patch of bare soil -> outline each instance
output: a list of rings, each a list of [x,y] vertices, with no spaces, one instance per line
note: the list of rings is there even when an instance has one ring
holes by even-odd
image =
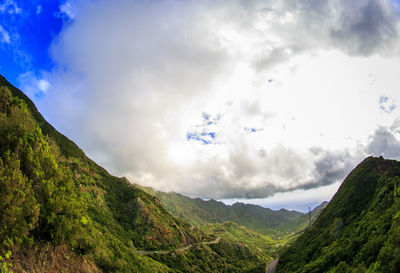
[[[102,271],[87,257],[78,255],[70,250],[67,246],[63,245],[59,246],[46,245],[41,247],[33,247],[14,250],[11,261],[13,265],[12,270],[15,273],[54,273],[101,273]]]

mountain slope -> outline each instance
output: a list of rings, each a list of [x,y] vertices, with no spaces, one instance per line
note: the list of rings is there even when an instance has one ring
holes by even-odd
[[[34,272],[41,271],[40,264],[54,263],[49,268],[59,268],[62,262],[66,268],[75,268],[69,272],[152,272],[181,272],[179,265],[174,259],[187,260],[185,272],[198,272],[197,268],[209,268],[216,272],[223,272],[228,267],[233,272],[239,272],[259,266],[263,261],[245,248],[238,250],[236,245],[227,243],[211,247],[202,245],[201,242],[214,239],[198,229],[193,229],[187,224],[169,214],[157,198],[132,185],[125,179],[112,176],[105,170],[89,159],[78,146],[57,131],[44,120],[34,105],[22,92],[11,85],[0,75],[0,201],[0,267],[8,267],[8,263],[13,263],[16,272]],[[205,260],[195,255],[190,255],[194,250],[163,258],[138,255],[137,250],[171,250],[191,244],[198,244],[197,250],[208,255],[209,259]],[[48,258],[60,256],[60,251],[74,263],[68,265],[68,261]],[[223,251],[217,252],[218,247],[223,247]],[[86,259],[91,266],[84,266]],[[47,253],[44,257],[40,256],[43,251]],[[233,259],[241,265],[233,263]]]
[[[279,226],[279,229],[284,232],[299,233],[303,232],[306,228],[310,226],[310,219],[312,224],[314,222],[323,210],[328,204],[327,200],[313,209],[310,213],[306,213],[288,223],[283,224]]]
[[[398,272],[400,265],[400,162],[371,157],[365,160],[349,174],[329,204],[322,212],[313,225],[300,236],[296,242],[281,255],[276,272]]]
[[[224,238],[230,241],[234,241],[251,249],[256,253],[261,256],[263,256],[268,259],[273,259],[270,257],[274,256],[276,248],[277,241],[271,238],[271,236],[263,235],[257,232],[251,230],[234,222],[225,222],[221,223],[209,224],[206,228],[219,237]]]
[[[144,190],[159,198],[171,214],[186,221],[192,225],[201,226],[212,223],[220,223],[226,221],[230,221],[262,233],[268,233],[269,230],[291,222],[304,214],[296,211],[290,211],[283,209],[276,211],[256,205],[239,203],[238,202],[230,206],[218,201],[212,200],[205,201],[199,198],[190,198],[173,192],[167,193],[143,187]]]
[[[197,198],[190,198],[177,193],[156,191],[151,188],[138,186],[153,195],[158,197],[169,212],[176,217],[181,218],[195,226],[201,227],[216,235],[245,245],[257,252],[266,257],[275,257],[285,248],[289,245],[308,227],[310,219],[310,215],[301,213],[296,211],[289,211],[282,209],[277,211],[250,204],[236,203],[231,206],[225,204],[214,200],[207,201]],[[329,202],[324,202],[311,211],[311,221],[314,222],[317,217]]]

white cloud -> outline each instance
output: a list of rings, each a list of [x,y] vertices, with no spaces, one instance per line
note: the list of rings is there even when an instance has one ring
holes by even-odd
[[[41,14],[42,10],[42,6],[40,5],[39,4],[36,8],[36,13],[37,15]]]
[[[194,196],[221,198],[260,198],[282,191],[313,188],[334,183],[342,179],[355,164],[370,152],[376,153],[375,147],[384,147],[370,144],[377,128],[392,126],[398,114],[396,108],[389,114],[380,111],[379,97],[383,94],[398,101],[400,61],[397,52],[399,23],[390,2],[382,1],[296,1],[134,1],[121,0],[73,3],[70,7],[74,12],[74,23],[66,27],[53,47],[53,56],[59,67],[48,80],[51,84],[45,98],[39,102],[39,107],[53,124],[80,144],[89,155],[117,175],[124,175],[136,182],[167,190],[174,190]]]
[[[15,1],[11,0],[4,0],[4,2],[0,4],[0,13],[16,14],[20,14],[21,13],[21,9],[20,9]]]
[[[396,136],[396,135],[391,132],[386,128],[380,126],[370,138],[370,142],[367,148],[368,152],[375,155],[380,155],[385,157],[399,159],[400,157],[400,140]]]
[[[10,43],[10,37],[8,32],[4,29],[2,25],[0,25],[0,41],[4,43]]]
[[[70,1],[66,1],[66,2],[60,5],[59,10],[59,16],[64,17],[65,17],[69,20],[73,20],[75,18],[75,14],[74,12],[72,3]]]
[[[47,91],[50,87],[50,83],[47,81],[43,79],[40,79],[37,84],[38,89],[41,91],[46,93]]]
[[[49,89],[51,86],[49,82],[44,78],[42,77],[48,77],[45,75],[41,75],[43,76],[41,77],[37,77],[33,72],[29,71],[18,76],[18,81],[21,88],[31,99],[36,100],[40,98],[45,94],[46,94]]]

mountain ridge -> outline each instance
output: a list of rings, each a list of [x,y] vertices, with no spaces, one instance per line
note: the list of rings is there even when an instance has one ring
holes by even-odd
[[[275,272],[396,272],[400,266],[400,240],[398,236],[400,232],[400,162],[393,160],[388,160],[381,157],[368,157],[355,168],[346,178],[333,198],[311,227],[304,232],[287,250],[283,252]]]
[[[213,199],[205,200],[198,198],[191,198],[178,193],[157,191],[149,187],[144,187],[137,185],[139,187],[153,195],[158,197],[166,207],[169,212],[175,216],[184,220],[193,225],[200,226],[211,223],[215,223],[227,221],[231,221],[247,227],[258,232],[264,233],[271,229],[290,222],[305,214],[293,210],[291,211],[285,209],[275,210],[252,204],[246,204],[241,202],[237,202],[231,205],[227,205],[222,202]]]

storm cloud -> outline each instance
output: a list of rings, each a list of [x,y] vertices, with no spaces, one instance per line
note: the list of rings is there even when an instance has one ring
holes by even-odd
[[[370,138],[370,142],[367,147],[367,152],[374,155],[381,156],[389,158],[400,159],[400,142],[391,131],[383,127],[379,127],[375,132]]]
[[[336,1],[327,1],[309,0],[307,1],[294,1],[293,8],[301,13],[301,17],[300,21],[304,26],[308,25],[311,33],[318,33],[315,37],[328,46],[336,47],[350,54],[361,55],[369,55],[377,53],[383,53],[390,48],[395,47],[397,42],[399,29],[398,10],[393,1],[375,0],[349,1],[344,0]]]

